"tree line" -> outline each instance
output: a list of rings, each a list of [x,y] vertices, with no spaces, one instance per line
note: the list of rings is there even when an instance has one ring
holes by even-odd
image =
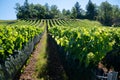
[[[62,9],[64,10],[60,11],[57,6],[58,5],[51,5],[50,7],[48,3],[44,4],[46,5],[36,4],[30,4],[29,5],[28,0],[25,0],[24,4],[21,6],[18,2],[16,5],[16,13],[17,19],[55,19],[53,18],[58,19],[84,19],[97,20],[101,22],[102,24],[107,25],[112,25],[114,20],[120,19],[120,9],[118,5],[112,5],[108,2],[106,1],[101,3],[100,6],[98,6],[95,4],[90,0],[89,0],[87,5],[86,6],[86,10],[83,10],[80,5],[79,2],[76,2],[74,6],[73,6],[71,10]]]

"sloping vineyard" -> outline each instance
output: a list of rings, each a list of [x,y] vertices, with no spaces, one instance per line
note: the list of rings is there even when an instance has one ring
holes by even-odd
[[[112,50],[116,50],[120,49],[120,28],[107,27],[103,27],[100,23],[94,21],[82,20],[65,20],[67,21],[61,20],[48,20],[49,24],[48,27],[50,35],[55,39],[57,43],[60,47],[60,51],[62,47],[63,50],[65,51],[60,54],[61,55],[65,65],[65,67],[71,80],[79,80],[77,79],[86,80],[94,80],[95,76],[94,70],[98,63],[100,61],[104,58],[106,54]],[[116,70],[118,71],[120,70],[119,68],[120,64],[119,64],[120,59],[118,57],[118,60],[113,63],[117,65],[114,65]],[[119,51],[118,53],[115,55],[119,55]]]
[[[115,70],[115,71],[119,72],[120,70],[120,40],[120,28],[118,28],[103,26],[98,22],[97,21],[81,20],[71,20],[51,19],[44,19],[40,20],[20,20],[3,22],[0,25],[0,80],[6,80],[13,79],[15,76],[23,66],[32,53],[36,43],[40,40],[43,33],[48,33],[45,35],[46,39],[41,40],[47,44],[48,45],[42,46],[44,47],[46,46],[45,50],[43,47],[44,52],[48,54],[41,53],[42,56],[40,57],[41,61],[40,63],[40,59],[37,63],[41,64],[36,67],[39,72],[38,73],[42,75],[34,75],[40,77],[44,77],[49,80],[49,79],[53,79],[62,80],[60,79],[67,80],[95,80],[96,76],[97,68],[99,62],[104,59],[109,59],[109,64],[105,64],[108,66],[113,66]],[[39,68],[39,67],[45,67],[40,69]],[[42,69],[48,69],[46,70],[40,70]],[[40,50],[42,51],[42,47]],[[108,54],[109,52],[110,56]],[[47,63],[42,63],[45,62]]]
[[[22,20],[17,20],[15,23],[11,24],[8,23],[4,24],[0,24],[0,80],[4,80],[13,79],[17,73],[22,67],[26,61],[29,57],[34,48],[35,44],[39,41],[42,35],[42,34],[44,31],[45,24],[44,24],[41,19],[41,21],[39,20],[32,20],[28,21]],[[41,24],[43,24],[42,26],[41,28]]]

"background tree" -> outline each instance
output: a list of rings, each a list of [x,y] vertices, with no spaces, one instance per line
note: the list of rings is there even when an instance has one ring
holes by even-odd
[[[17,18],[22,19],[28,19],[30,15],[29,16],[30,12],[29,9],[29,5],[28,0],[25,0],[23,7],[22,5],[21,7],[19,3],[16,4],[16,9],[15,7],[17,14]]]
[[[98,20],[102,22],[104,25],[109,25],[107,26],[111,25],[112,21],[112,5],[110,4],[106,1],[107,2],[102,2],[100,6],[99,5],[98,16]]]
[[[17,18],[20,19],[40,19],[45,18],[45,7],[39,4],[34,4],[36,5],[32,4],[30,4],[29,5],[28,0],[25,0],[23,7],[22,5],[21,7],[19,3],[16,4],[16,9],[15,7],[17,14]]]
[[[50,19],[51,18],[50,15],[50,7],[48,3],[47,3],[44,5],[45,9],[45,17],[46,19]]]
[[[23,13],[26,19],[29,19],[30,13],[28,0],[25,0],[23,8]]]
[[[30,4],[29,5],[28,0],[25,0],[24,4],[21,6],[18,2],[16,5],[16,9],[15,7],[17,15],[16,14],[18,20],[19,19],[43,19],[43,18],[47,19],[60,18],[65,19],[67,18],[82,19],[86,18],[91,20],[95,20],[95,19],[99,20],[102,24],[107,25],[120,24],[120,8],[116,5],[112,5],[106,1],[101,3],[101,5],[97,7],[96,5],[91,2],[91,0],[89,0],[88,5],[87,3],[86,9],[87,11],[85,12],[82,8],[81,10],[79,2],[76,2],[74,6],[75,7],[72,7],[71,11],[69,10],[63,9],[61,14],[61,12],[56,5],[49,6],[47,2],[44,6],[40,4]]]
[[[113,14],[112,18],[115,19],[120,18],[120,10],[118,5],[113,5],[112,8],[112,16]]]
[[[112,11],[112,26],[116,27],[120,26],[120,7],[119,9],[118,5],[113,5],[112,8],[113,8]]]
[[[56,5],[52,5],[50,9],[50,12],[51,18],[58,18],[58,15],[60,11],[59,11],[57,6]]]
[[[86,7],[87,12],[86,13],[86,18],[91,20],[95,20],[96,14],[97,16],[97,11],[95,6],[92,2],[91,0],[89,0],[89,1]]]
[[[16,3],[16,9],[15,7],[16,11],[17,15],[16,15],[18,19],[22,19],[23,18],[22,14],[23,15],[21,7],[19,3]]]
[[[65,17],[67,12],[65,9],[64,10],[63,8],[62,13]]]
[[[68,18],[69,19],[71,14],[70,10],[63,9],[62,12],[62,17],[63,19]]]
[[[37,12],[38,14],[38,12],[35,8],[34,4],[30,4],[29,7],[30,15],[29,13],[29,18],[34,19],[36,19],[38,16]]]
[[[86,11],[82,9],[81,10],[81,19],[86,19]]]
[[[45,18],[45,7],[39,4],[37,4],[36,3],[35,8],[37,11],[37,17],[38,19],[42,19]]]
[[[70,10],[67,10],[66,13],[67,18],[70,19],[71,14]]]
[[[73,19],[77,18],[77,11],[75,7],[72,7],[71,14],[71,18],[75,18]]]
[[[76,18],[79,19],[81,18],[81,9],[79,3],[80,2],[76,2],[74,6],[75,9],[73,10],[76,10]]]
[[[21,7],[19,3],[16,4],[16,9],[15,7],[17,14],[17,18],[20,19],[29,19],[31,17],[31,13],[30,8],[31,8],[32,11],[32,5],[30,6],[30,3],[29,5],[28,0],[25,0],[23,7],[22,5]]]

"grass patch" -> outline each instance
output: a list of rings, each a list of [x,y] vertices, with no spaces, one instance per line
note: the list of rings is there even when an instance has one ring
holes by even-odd
[[[46,55],[47,51],[47,33],[45,32],[41,40],[41,43],[40,52],[37,58],[36,67],[36,71],[35,78],[37,78],[37,80],[44,80],[46,76],[47,71],[46,67],[47,69],[47,53]]]
[[[0,24],[5,25],[9,25],[17,22],[17,20],[0,20]]]

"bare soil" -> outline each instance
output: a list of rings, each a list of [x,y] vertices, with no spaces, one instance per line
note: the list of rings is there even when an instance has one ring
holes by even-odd
[[[18,80],[35,80],[33,75],[35,74],[35,65],[37,61],[37,57],[39,54],[41,46],[41,42],[40,40],[36,47],[31,56],[29,60],[29,62],[25,67],[23,74],[22,72]]]

